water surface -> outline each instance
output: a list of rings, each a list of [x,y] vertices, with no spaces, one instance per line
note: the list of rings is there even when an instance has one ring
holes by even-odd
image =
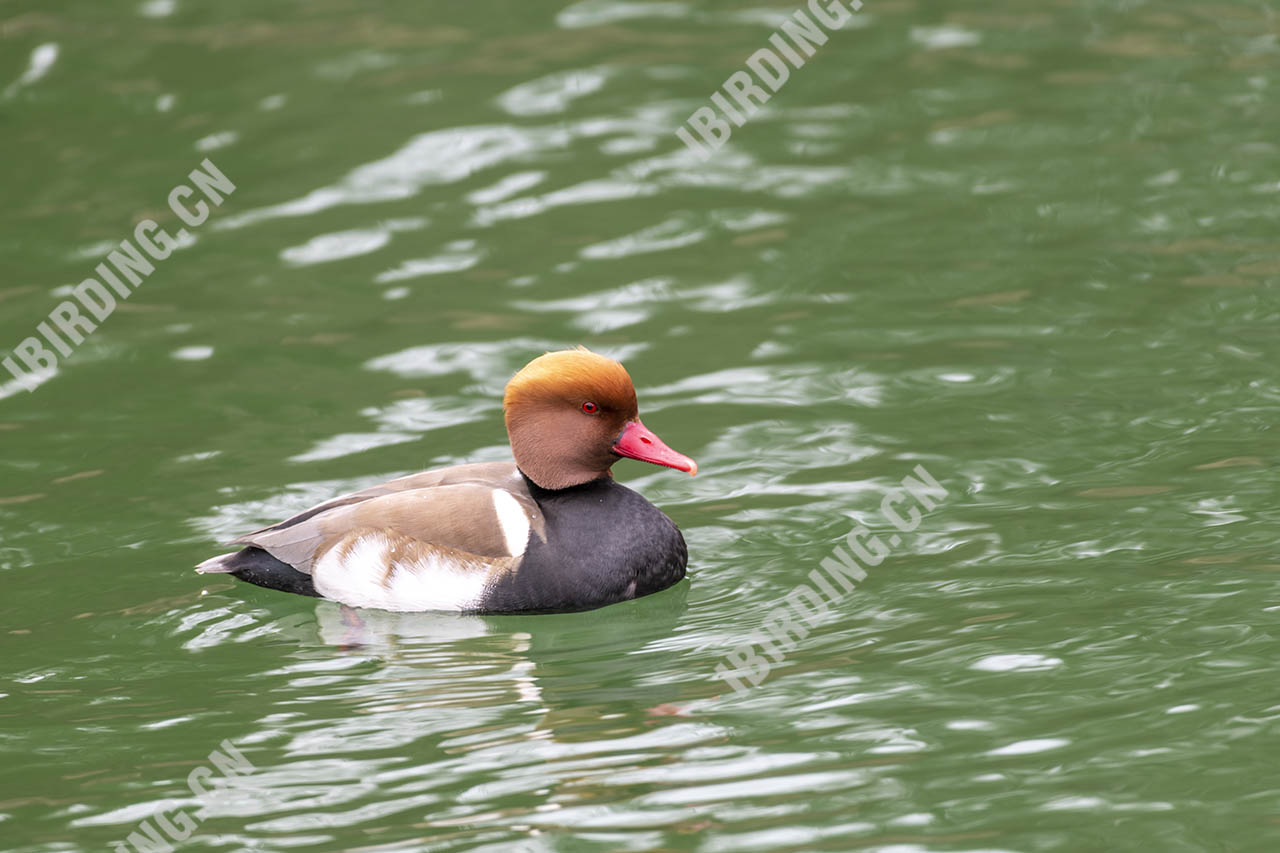
[[[0,385],[0,846],[17,851],[104,849],[166,810],[199,808],[186,780],[227,739],[254,765],[235,798],[213,804],[182,850],[809,851],[1273,850],[1280,841],[1276,755],[1277,488],[1272,430],[1280,394],[1277,378],[1277,15],[1262,1],[1071,4],[872,2],[707,162],[686,150],[673,133],[767,38],[792,7],[719,2],[307,3],[11,0],[0,8],[0,347],[16,346],[141,218],[174,225],[165,197],[206,156],[237,183],[235,194],[35,393]],[[690,581],[656,596],[580,615],[494,617],[360,612],[191,573],[223,540],[349,489],[431,466],[506,458],[499,392],[511,373],[540,351],[581,343],[626,360],[648,425],[702,466],[697,479],[624,461],[615,472],[681,524],[692,552]],[[714,669],[858,523],[888,533],[880,499],[920,463],[950,494],[758,687],[738,697]]]

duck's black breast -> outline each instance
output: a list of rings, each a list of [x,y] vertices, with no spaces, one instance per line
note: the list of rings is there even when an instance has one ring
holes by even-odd
[[[529,490],[545,520],[546,540],[532,535],[525,555],[515,570],[495,580],[482,601],[483,610],[509,612],[586,610],[654,593],[675,584],[685,576],[688,552],[682,535],[673,521],[642,496],[608,478],[561,490],[544,490],[526,479]]]

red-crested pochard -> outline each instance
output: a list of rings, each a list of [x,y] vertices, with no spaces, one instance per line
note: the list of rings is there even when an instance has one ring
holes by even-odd
[[[670,448],[640,422],[633,383],[621,363],[581,348],[541,355],[518,372],[506,386],[503,406],[514,463],[465,464],[407,476],[323,503],[282,522],[232,541],[244,549],[208,560],[196,568],[201,573],[226,573],[260,586],[330,599],[353,606],[402,611],[446,610],[480,612],[572,611],[590,609],[661,591],[685,577],[687,545],[675,523],[642,496],[612,480],[611,466],[623,456],[696,474],[696,462]]]

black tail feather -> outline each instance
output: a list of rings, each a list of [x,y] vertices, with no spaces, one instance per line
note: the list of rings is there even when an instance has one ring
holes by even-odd
[[[307,596],[320,597],[310,576],[277,559],[261,548],[249,546],[235,554],[223,558],[220,569],[243,581],[259,586]]]

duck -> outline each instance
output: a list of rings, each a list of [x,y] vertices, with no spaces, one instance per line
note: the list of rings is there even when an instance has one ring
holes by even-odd
[[[612,466],[624,457],[697,475],[695,460],[670,448],[640,420],[634,384],[622,363],[582,347],[540,355],[517,372],[504,387],[503,410],[513,461],[463,464],[409,475],[323,502],[280,522],[232,540],[241,550],[207,559],[195,568],[201,574],[226,574],[260,587],[332,600],[351,607],[398,611],[452,611],[474,613],[546,613],[584,611],[653,594],[685,578],[689,552],[679,527],[646,498],[613,480]]]

